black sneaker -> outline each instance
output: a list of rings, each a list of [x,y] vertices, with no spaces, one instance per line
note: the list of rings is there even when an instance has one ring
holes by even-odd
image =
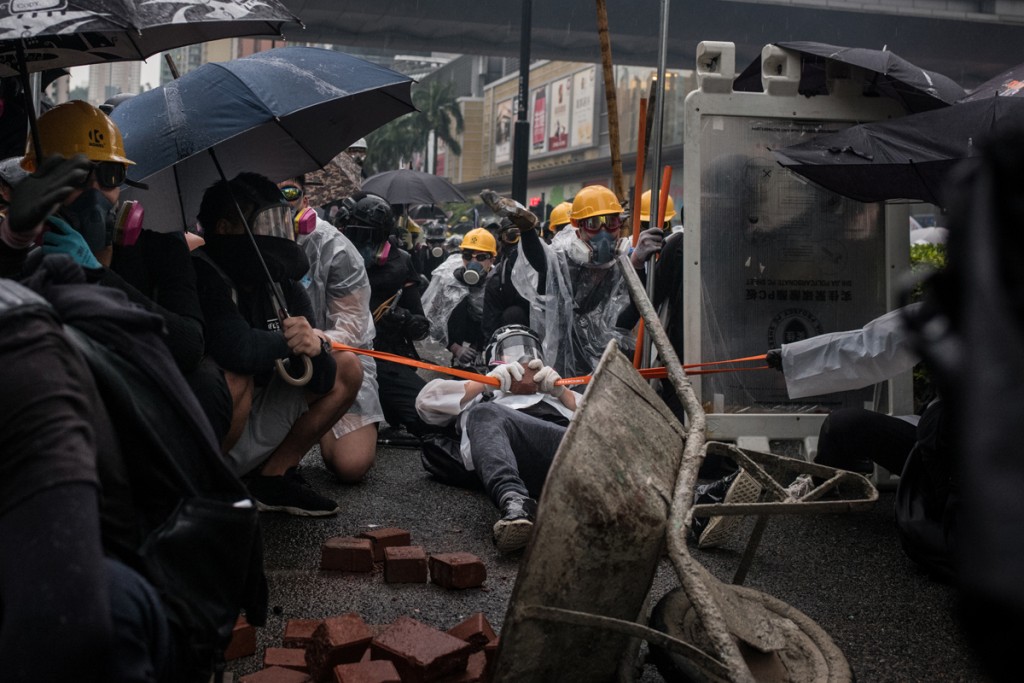
[[[245,482],[258,510],[283,512],[294,515],[314,517],[335,515],[341,510],[334,501],[317,494],[303,477],[296,467],[287,470],[283,476],[270,476],[254,475],[246,478]]]
[[[507,499],[502,505],[502,518],[493,526],[493,539],[499,551],[505,553],[516,551],[526,546],[531,536],[537,509],[537,502],[533,499],[520,496],[515,496]]]

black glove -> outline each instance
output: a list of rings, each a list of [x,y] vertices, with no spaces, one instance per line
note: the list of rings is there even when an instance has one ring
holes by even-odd
[[[782,364],[781,349],[777,349],[768,350],[765,358],[767,366],[781,372],[783,371]]]
[[[409,314],[404,323],[402,329],[403,335],[408,339],[415,341],[423,340],[428,336],[430,329],[430,325],[428,320],[425,316],[414,314]]]
[[[44,160],[37,170],[19,183],[14,190],[9,211],[9,225],[12,232],[29,232],[41,224],[71,192],[82,187],[91,172],[90,162],[82,153],[68,159],[55,155]]]
[[[409,318],[409,312],[403,308],[397,307],[388,311],[382,316],[378,322],[378,326],[382,329],[394,332],[399,332],[403,329]]]

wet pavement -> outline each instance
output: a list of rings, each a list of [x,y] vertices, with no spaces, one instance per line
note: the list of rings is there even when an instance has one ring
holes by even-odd
[[[418,450],[381,446],[375,466],[359,486],[336,485],[314,450],[302,462],[308,480],[319,492],[337,500],[343,512],[335,518],[312,519],[269,513],[262,516],[272,612],[265,627],[258,629],[258,654],[228,663],[236,677],[260,669],[264,647],[280,645],[285,620],[293,618],[321,618],[356,611],[370,624],[385,624],[404,614],[444,630],[476,612],[483,612],[499,634],[522,555],[501,556],[492,545],[489,532],[499,513],[482,493],[447,487],[431,479],[421,468]],[[858,681],[983,681],[955,619],[955,591],[918,572],[901,550],[893,523],[893,493],[885,490],[874,508],[867,512],[794,517],[776,516],[769,523],[745,584],[774,596],[803,611],[827,631],[849,660]],[[319,571],[320,545],[329,537],[356,535],[371,528],[392,526],[410,530],[413,544],[423,546],[428,553],[466,551],[479,556],[489,572],[483,588],[454,591],[431,584],[386,584],[379,564],[372,574]],[[738,565],[745,541],[742,532],[721,548],[703,551],[691,545],[691,553],[718,578],[729,581]],[[652,588],[655,599],[679,584],[666,558],[662,560]],[[644,667],[641,681],[662,681],[653,666]],[[750,530],[753,520],[745,520],[744,530]]]

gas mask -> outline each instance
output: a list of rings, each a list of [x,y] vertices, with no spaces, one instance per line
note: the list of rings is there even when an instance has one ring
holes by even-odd
[[[477,286],[482,282],[486,275],[486,271],[482,264],[471,260],[467,266],[457,268],[454,272],[454,275],[457,280],[469,286]]]
[[[129,200],[122,203],[120,208],[117,212],[115,222],[115,234],[114,241],[119,246],[132,246],[137,242],[142,230],[144,219],[144,209],[138,201]]]
[[[315,211],[308,207],[301,210],[294,218],[295,231],[297,236],[311,234],[316,229],[317,216]]]
[[[362,257],[366,267],[381,266],[387,262],[390,252],[391,246],[391,242],[386,240],[382,243],[377,245],[365,242],[357,245],[357,249]]]
[[[84,239],[93,253],[99,253],[114,242],[115,216],[114,206],[104,194],[95,188],[87,188],[70,204],[62,207],[61,214],[67,221]]]
[[[587,265],[604,268],[613,265],[615,257],[619,255],[621,240],[615,235],[606,231],[602,231],[595,235],[589,236],[589,240],[585,240],[578,234],[566,243],[567,256],[575,263],[581,265]]]
[[[438,258],[442,257],[445,253],[445,251],[443,243],[437,243],[429,246],[429,252],[430,256],[434,258]]]

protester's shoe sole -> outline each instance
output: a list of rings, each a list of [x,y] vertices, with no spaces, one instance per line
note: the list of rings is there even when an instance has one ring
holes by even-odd
[[[712,516],[698,539],[698,548],[708,548],[715,547],[725,542],[735,531],[744,518],[741,514],[728,516]],[[722,504],[755,503],[759,499],[762,487],[755,479],[744,471],[740,470],[724,496]]]
[[[493,538],[499,552],[508,553],[524,548],[528,543],[532,535],[534,523],[527,518],[513,520],[500,520],[493,526]]]
[[[312,510],[286,505],[268,505],[255,500],[256,509],[261,512],[280,512],[296,516],[307,517],[325,517],[337,515],[340,511],[340,507],[336,507],[332,510]]]

